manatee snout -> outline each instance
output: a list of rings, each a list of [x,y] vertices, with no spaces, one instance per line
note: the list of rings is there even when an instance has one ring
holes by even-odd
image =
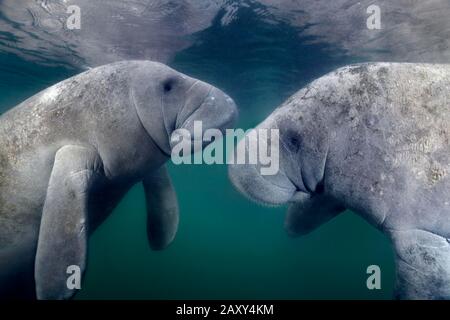
[[[238,114],[238,109],[233,99],[219,89],[198,80],[190,90],[204,91],[204,94],[193,94],[192,97],[187,99],[182,111],[177,119],[176,126],[177,130],[173,132],[170,138],[170,144],[171,148],[180,143],[190,143],[193,147],[193,153],[204,147],[208,143],[202,142],[203,134],[206,130],[219,130],[223,135],[227,129],[233,128],[237,120]],[[197,99],[200,95],[201,99]],[[197,139],[199,143],[195,143]]]
[[[138,118],[145,130],[163,153],[170,156],[174,147],[186,144],[187,150],[193,145],[199,149],[203,144],[193,143],[197,137],[201,141],[202,132],[208,129],[216,129],[222,132],[234,125],[238,114],[237,107],[232,98],[212,85],[177,71],[165,65],[150,61],[132,62],[134,66],[129,85],[132,89],[130,95],[131,100],[136,109]],[[194,130],[196,123],[198,130]]]
[[[294,200],[301,191],[297,186],[292,179],[292,171],[297,169],[297,166],[292,167],[292,163],[290,158],[290,154],[286,154],[284,143],[281,139],[280,135],[281,129],[277,121],[270,117],[254,129],[246,134],[240,141],[235,149],[236,159],[242,159],[230,164],[228,168],[229,178],[238,191],[247,196],[254,201],[268,205],[281,205]]]
[[[223,132],[227,129],[232,128],[235,124],[238,114],[238,109],[233,99],[219,89],[212,86],[209,92],[198,109],[185,121],[183,127],[189,130],[193,130],[193,125],[194,121],[203,120],[203,130],[212,129],[217,129]]]

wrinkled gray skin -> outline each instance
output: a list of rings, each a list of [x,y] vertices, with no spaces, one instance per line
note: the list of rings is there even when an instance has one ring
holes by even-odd
[[[171,152],[170,135],[177,128],[192,130],[193,121],[202,120],[204,129],[215,128],[222,130],[231,126],[237,114],[235,103],[222,92],[210,85],[184,75],[162,64],[148,61],[130,61],[116,63],[93,69],[57,84],[30,98],[0,117],[0,297],[35,297],[42,299],[67,299],[75,293],[66,286],[68,265],[76,265],[85,270],[88,237],[109,214],[129,189],[138,182],[143,182],[147,202],[148,220],[147,228],[150,245],[154,250],[163,249],[173,240],[178,226],[178,206],[175,193],[164,165]]]
[[[450,96],[450,65],[377,63],[347,66],[320,78],[301,90],[273,112],[258,128],[278,128],[280,132],[280,170],[276,176],[261,176],[255,165],[232,165],[229,170],[231,180],[239,190],[256,201],[271,204],[291,203],[286,220],[286,227],[290,234],[301,235],[308,233],[346,209],[353,210],[391,238],[396,254],[396,297],[402,299],[450,299],[450,176],[450,109],[448,104]]]

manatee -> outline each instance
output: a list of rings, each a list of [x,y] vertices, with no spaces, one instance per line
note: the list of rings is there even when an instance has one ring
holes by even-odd
[[[232,99],[215,87],[180,73],[162,64],[149,61],[124,61],[95,68],[61,82],[33,96],[0,116],[0,296],[8,298],[68,299],[76,292],[67,287],[68,266],[78,266],[82,273],[86,269],[87,239],[107,217],[129,189],[139,182],[143,183],[147,204],[147,229],[150,246],[157,250],[165,248],[174,238],[178,223],[178,206],[175,192],[164,163],[169,159],[175,140],[170,138],[173,131],[180,128],[192,130],[194,121],[202,121],[205,128],[215,128],[223,131],[232,125],[238,112]]]
[[[381,63],[367,63],[343,67],[314,81],[296,93],[258,125],[257,129],[279,129],[279,171],[273,176],[261,176],[258,164],[236,164],[229,167],[230,179],[238,190],[256,201],[274,205],[289,204],[285,225],[291,235],[304,235],[314,230],[346,209],[353,211],[389,237],[395,252],[396,274],[395,297],[399,299],[450,299],[450,115],[450,66],[433,64]],[[274,139],[265,142],[274,144]],[[248,143],[245,149],[248,157]]]

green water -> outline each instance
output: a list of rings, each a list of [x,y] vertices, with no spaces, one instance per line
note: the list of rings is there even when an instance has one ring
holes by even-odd
[[[188,165],[176,166],[171,164],[170,169],[179,198],[181,213],[179,232],[175,241],[166,251],[152,252],[147,244],[144,195],[141,185],[134,187],[107,220],[90,239],[88,268],[82,289],[76,298],[81,299],[292,299],[391,299],[394,277],[393,254],[387,238],[351,212],[346,212],[307,237],[290,239],[283,229],[285,208],[264,207],[250,202],[235,191],[228,180],[225,166]],[[311,39],[298,37],[299,31],[282,24],[266,24],[243,10],[237,20],[227,27],[218,27],[218,20],[209,28],[196,35],[194,45],[177,55],[170,63],[174,68],[218,86],[235,99],[240,108],[240,119],[238,127],[246,129],[254,126],[263,119],[280,103],[308,82],[338,67],[361,59],[344,57],[330,47],[309,44]],[[46,87],[78,72],[56,67],[42,67],[7,54],[0,54],[0,112],[5,110]],[[382,290],[369,291],[366,286],[366,268],[373,264],[380,265],[382,273]]]

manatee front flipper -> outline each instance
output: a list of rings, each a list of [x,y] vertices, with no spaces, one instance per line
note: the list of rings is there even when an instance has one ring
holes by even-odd
[[[162,166],[158,171],[154,172],[145,178],[143,182],[147,205],[147,229],[148,239],[150,246],[153,250],[161,250],[167,247],[173,240],[177,232],[179,219],[179,211],[177,197],[166,166]]]
[[[95,183],[102,175],[102,166],[100,158],[94,150],[79,146],[67,145],[57,151],[49,182],[41,220],[35,266],[36,295],[38,299],[67,299],[73,296],[75,289],[69,289],[67,283],[69,277],[68,266],[75,266],[83,273],[86,266],[88,221],[88,199],[90,191]]]
[[[312,196],[305,194],[301,198],[297,198],[296,201],[289,206],[285,221],[285,228],[291,236],[300,236],[305,235],[313,231],[345,210],[343,206],[335,200],[330,197],[323,195],[312,195]]]
[[[396,255],[396,282],[395,297],[398,299],[450,299],[450,245],[447,239],[430,232],[419,230],[412,230],[402,231],[388,230],[388,233],[392,239]]]

